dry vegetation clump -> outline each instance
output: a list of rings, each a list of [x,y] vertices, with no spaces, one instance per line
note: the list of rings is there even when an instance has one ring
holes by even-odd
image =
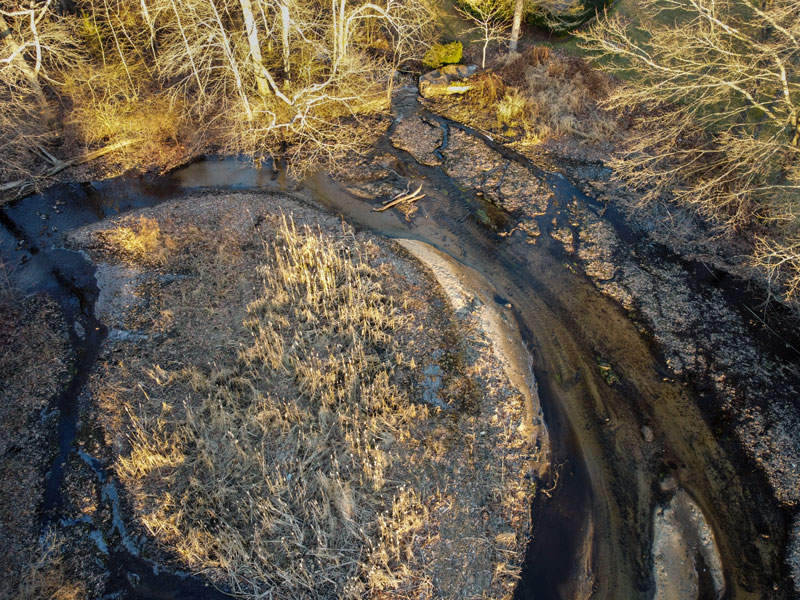
[[[126,219],[115,228],[98,233],[100,244],[106,249],[119,258],[128,262],[138,263],[153,266],[165,263],[169,252],[175,249],[175,242],[168,236],[162,235],[160,225],[156,219],[140,216],[138,219],[134,218]]]
[[[513,56],[504,65],[476,76],[473,90],[467,94],[468,106],[452,108],[460,119],[529,144],[534,144],[564,136],[573,136],[589,142],[607,141],[616,129],[616,123],[610,114],[598,108],[597,103],[608,94],[608,77],[590,68],[581,58],[565,56],[546,47],[533,47],[523,54]]]
[[[514,59],[498,70],[498,74],[507,88],[498,108],[498,120],[505,125],[523,127],[527,140],[534,143],[556,137],[572,135],[594,142],[606,140],[614,130],[615,124],[612,118],[596,109],[596,102],[607,94],[607,79],[601,74],[593,70],[580,58],[564,56],[541,47],[535,47]],[[507,106],[511,107],[510,114],[500,112]]]
[[[145,551],[204,575],[244,597],[298,598],[459,597],[464,593],[509,598],[518,575],[529,519],[531,439],[517,431],[524,411],[522,399],[479,359],[481,351],[468,347],[465,336],[480,337],[468,324],[452,322],[442,297],[430,291],[431,280],[369,239],[326,218],[323,229],[295,225],[292,220],[258,212],[248,195],[248,204],[225,206],[216,198],[159,210],[161,232],[176,242],[158,273],[180,272],[183,277],[161,287],[151,286],[135,325],[150,342],[118,342],[93,384],[118,473],[143,533],[159,543]],[[206,211],[194,231],[187,231],[179,210]],[[161,331],[155,322],[169,311],[171,326]],[[294,217],[309,223],[309,213],[295,212]],[[242,219],[242,206],[255,213]],[[108,247],[95,248],[108,258]]]
[[[42,537],[38,551],[38,558],[28,567],[12,597],[22,600],[87,600],[89,596],[85,586],[71,575],[71,570],[67,556],[67,549],[64,539],[55,534],[49,532]]]
[[[288,597],[312,592],[321,596],[357,597],[395,585],[400,575],[396,572],[410,539],[424,521],[424,509],[414,491],[392,490],[393,499],[375,494],[386,487],[387,452],[410,420],[426,417],[427,407],[413,403],[390,381],[392,369],[400,367],[391,339],[402,318],[390,299],[382,293],[375,272],[361,256],[352,257],[314,233],[285,224],[269,265],[261,267],[262,289],[248,307],[245,324],[252,336],[252,345],[241,350],[235,368],[205,371],[192,367],[170,373],[155,367],[150,376],[173,397],[184,397],[181,403],[164,402],[156,414],[132,415],[131,453],[120,460],[118,472],[125,485],[162,490],[167,476],[171,491],[159,494],[146,507],[142,522],[153,535],[170,545],[194,569],[216,568],[225,571],[236,593],[257,595],[265,585]]]

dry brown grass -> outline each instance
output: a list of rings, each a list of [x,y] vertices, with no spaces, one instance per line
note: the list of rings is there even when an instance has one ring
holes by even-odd
[[[488,72],[476,77],[476,89],[470,95],[470,99],[478,104],[482,111],[492,111],[496,116],[497,125],[521,130],[524,141],[536,143],[564,135],[573,135],[586,140],[595,142],[607,140],[616,128],[616,123],[610,115],[598,110],[596,103],[608,93],[606,76],[593,70],[579,58],[562,56],[545,47],[534,47],[521,55],[514,57],[494,72]]]
[[[180,558],[196,570],[223,570],[234,592],[247,596],[360,598],[397,586],[407,574],[401,571],[411,555],[409,542],[425,521],[425,510],[418,493],[387,480],[392,446],[404,438],[408,423],[427,416],[427,407],[414,403],[391,381],[394,369],[403,368],[403,357],[392,344],[392,334],[404,318],[382,288],[376,272],[360,255],[351,256],[343,246],[333,246],[319,234],[284,222],[269,263],[261,268],[262,289],[247,310],[246,326],[252,335],[250,346],[242,348],[234,368],[204,371],[194,367],[168,372],[155,366],[150,374],[161,390],[146,409],[130,406],[130,452],[119,460],[118,472],[127,488],[157,490],[147,501],[142,521],[152,535],[175,549]]]
[[[137,219],[133,218],[127,219],[115,228],[98,233],[98,238],[102,246],[116,257],[128,262],[138,263],[148,267],[163,264],[166,260],[169,253],[175,249],[175,244],[170,236],[162,235],[158,221],[152,218],[141,216]]]

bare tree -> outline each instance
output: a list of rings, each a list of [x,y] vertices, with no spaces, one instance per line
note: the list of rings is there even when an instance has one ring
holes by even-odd
[[[765,227],[774,242],[758,244],[756,261],[771,265],[780,259],[782,268],[800,274],[800,255],[793,253],[800,236],[800,131],[798,124],[800,96],[800,0],[773,0],[761,4],[742,0],[642,0],[642,21],[634,26],[617,17],[604,16],[581,35],[584,45],[598,56],[600,66],[617,74],[626,82],[611,96],[610,105],[622,109],[633,109],[635,126],[623,156],[612,163],[619,177],[651,201],[669,193],[682,203],[696,207],[701,213],[731,227]],[[790,254],[781,256],[777,245]]]
[[[66,127],[77,140],[116,148],[130,138],[178,131],[175,124],[162,127],[166,114],[195,124],[192,142],[215,145],[229,151],[263,156],[277,152],[310,160],[330,160],[361,144],[370,128],[359,128],[359,123],[387,105],[396,70],[425,44],[433,13],[423,0],[137,0],[77,0],[75,14],[58,15],[57,0],[35,0],[27,4],[0,0],[0,179],[23,176],[37,157],[49,163],[43,173],[62,166],[46,148],[57,127]],[[62,120],[57,124],[40,116],[55,114]],[[292,167],[303,170],[299,160]]]
[[[464,6],[457,6],[457,11],[467,19],[475,23],[475,27],[470,31],[477,31],[481,33],[483,43],[482,50],[482,60],[481,67],[486,68],[486,54],[489,44],[494,41],[505,42],[509,27],[507,20],[508,9],[505,0],[463,0]]]
[[[14,33],[6,19],[6,15],[11,16],[16,14],[2,12],[0,16],[0,26],[6,51],[0,61],[3,66],[4,80],[11,81],[16,78],[9,76],[8,70],[15,69],[23,75],[40,105],[46,106],[47,102],[39,81],[37,71],[25,60],[25,52],[27,43],[20,44],[15,39]],[[32,32],[33,44],[37,49],[37,65],[41,64],[41,45],[35,25]],[[31,11],[23,11],[23,13],[30,13],[33,18],[34,25],[36,21],[36,14]],[[15,11],[17,16],[21,16],[19,11]]]
[[[346,0],[335,0],[328,5],[312,0],[142,0],[157,37],[155,61],[161,75],[173,94],[192,104],[209,127],[214,127],[230,150],[269,154],[282,145],[291,145],[294,154],[330,158],[360,141],[352,128],[360,115],[367,114],[384,101],[395,70],[425,34],[430,14],[419,0],[385,0],[381,3]],[[390,53],[381,57],[370,51],[368,35],[375,36],[378,31]],[[347,134],[342,133],[347,121],[350,127]]]

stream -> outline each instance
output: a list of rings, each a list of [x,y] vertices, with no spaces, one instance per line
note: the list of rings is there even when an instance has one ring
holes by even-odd
[[[429,112],[418,104],[415,92],[401,91],[394,105],[397,119],[417,114],[443,128],[442,151],[455,127],[523,167],[553,190],[556,199],[538,221],[542,234],[533,246],[517,236],[498,236],[496,224],[512,217],[457,184],[438,166],[424,166],[389,142],[395,123],[374,150],[396,158],[396,176],[421,185],[426,197],[411,221],[394,211],[374,212],[375,203],[354,196],[323,172],[310,175],[299,188],[282,173],[231,158],[201,160],[161,177],[125,177],[87,184],[64,184],[0,207],[0,254],[14,269],[15,283],[23,292],[46,291],[58,301],[72,327],[71,340],[79,358],[76,373],[60,398],[59,448],[48,478],[43,518],[57,518],[62,468],[73,446],[77,418],[75,404],[105,337],[105,328],[93,317],[97,288],[91,265],[82,255],[57,248],[62,232],[118,214],[206,189],[289,191],[342,215],[350,223],[390,238],[414,239],[433,246],[455,260],[480,272],[495,289],[499,301],[510,306],[534,360],[534,372],[552,445],[550,479],[540,482],[531,508],[533,528],[516,599],[590,597],[612,599],[653,598],[653,512],[672,492],[661,483],[668,479],[687,492],[705,516],[716,540],[723,566],[725,598],[791,598],[791,585],[784,561],[787,521],[761,475],[732,440],[716,439],[712,392],[673,377],[653,342],[615,301],[599,292],[589,279],[569,267],[564,248],[546,233],[569,218],[561,209],[572,199],[610,222],[623,241],[637,238],[617,213],[583,194],[563,175],[547,172],[476,131]],[[109,558],[118,590],[128,598],[210,598],[227,597],[191,577],[160,572],[123,545]],[[719,594],[698,556],[699,598],[716,598]],[[612,365],[621,382],[609,386],[598,367],[600,359]]]

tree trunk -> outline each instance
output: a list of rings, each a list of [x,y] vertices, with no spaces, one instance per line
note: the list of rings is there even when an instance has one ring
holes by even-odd
[[[509,52],[517,52],[518,42],[523,14],[524,0],[515,0],[512,27],[509,43]]]
[[[250,0],[240,0],[240,4],[244,20],[252,64],[255,74],[257,85],[258,94],[264,98],[270,96],[270,89],[267,79],[263,73],[265,69],[261,52],[259,37],[251,2]]]
[[[333,43],[334,51],[333,68],[335,72],[338,68],[347,51],[347,42],[345,34],[346,16],[346,0],[332,0],[333,14]]]
[[[252,8],[251,0],[239,0],[245,23],[246,30],[252,65],[255,72],[258,93],[262,98],[266,98],[273,94],[288,105],[292,105],[292,101],[279,89],[264,63],[260,47],[259,32],[257,28]]]
[[[289,36],[291,23],[288,0],[281,0],[279,3],[280,7],[281,21],[282,45],[284,69],[284,77],[286,81],[290,81],[291,77],[290,70],[290,55]]]

